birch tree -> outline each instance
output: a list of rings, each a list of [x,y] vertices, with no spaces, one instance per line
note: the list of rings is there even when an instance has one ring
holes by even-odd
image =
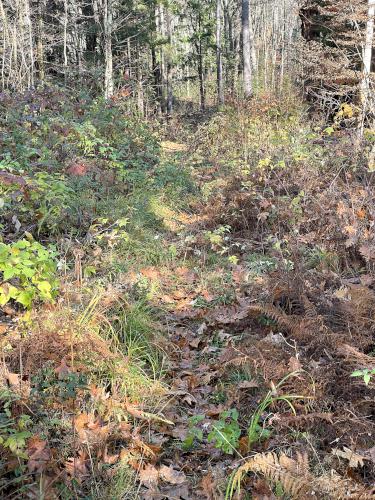
[[[366,25],[366,34],[363,55],[363,72],[362,91],[363,95],[362,97],[365,103],[367,102],[370,96],[370,75],[371,71],[372,59],[374,36],[374,28],[375,6],[375,0],[368,0],[368,17]]]
[[[249,0],[242,0],[242,35],[243,57],[243,74],[244,94],[245,98],[249,98],[253,95],[252,74],[251,51],[251,43],[250,20],[250,9]]]
[[[223,74],[222,51],[222,0],[217,0],[216,7],[216,55],[217,77],[217,94],[218,104],[220,105],[224,103],[224,89]]]
[[[104,0],[103,5],[103,22],[104,44],[105,71],[104,84],[104,94],[106,99],[110,98],[114,92],[113,69],[112,39],[113,23],[113,8],[114,0]]]

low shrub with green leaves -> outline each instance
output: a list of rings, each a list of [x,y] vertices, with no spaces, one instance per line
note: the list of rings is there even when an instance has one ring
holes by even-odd
[[[215,442],[215,447],[222,450],[224,453],[233,454],[236,448],[238,447],[241,434],[241,430],[238,421],[239,415],[237,409],[230,409],[232,410],[225,411],[220,414],[220,418],[218,422],[216,422],[208,436],[208,442]]]
[[[82,96],[77,104],[77,95],[57,88],[51,87],[43,93],[33,95],[34,104],[32,109],[26,95],[13,96],[3,104],[0,99],[0,112],[4,107],[4,112],[0,120],[0,130],[4,129],[0,141],[0,164],[11,166],[17,170],[31,171],[42,170],[63,171],[71,159],[94,159],[104,167],[113,168],[125,179],[135,171],[148,169],[158,163],[160,149],[159,140],[145,120],[131,114],[112,103],[99,99],[87,101],[87,96]],[[42,104],[36,104],[39,98]]]
[[[0,270],[2,283],[0,286],[0,306],[5,306],[9,301],[13,301],[27,308],[31,307],[34,301],[40,300],[45,302],[49,302],[53,301],[56,295],[58,286],[58,281],[56,277],[56,256],[55,251],[51,248],[46,248],[41,244],[35,241],[30,241],[23,239],[11,244],[0,243]]]
[[[0,183],[0,204],[2,209],[1,220],[3,229],[10,225],[15,224],[20,228],[24,228],[37,234],[43,234],[54,235],[66,227],[66,216],[74,224],[71,207],[76,204],[76,193],[68,183],[68,179],[62,174],[50,174],[46,172],[38,172],[33,176],[22,176],[23,180],[27,183],[27,188],[21,189],[17,184],[6,185]]]

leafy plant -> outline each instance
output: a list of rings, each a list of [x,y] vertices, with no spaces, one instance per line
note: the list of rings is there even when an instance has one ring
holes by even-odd
[[[46,248],[38,242],[23,239],[11,244],[0,243],[0,272],[2,275],[2,283],[0,287],[0,306],[4,306],[12,299],[26,308],[30,308],[34,300],[41,300],[45,302],[52,302],[56,296],[58,284],[56,277],[56,265],[55,260],[56,254],[53,248]]]
[[[4,448],[8,448],[12,453],[21,458],[27,458],[25,451],[26,441],[32,434],[27,430],[31,421],[30,416],[22,414],[16,419],[13,418],[11,408],[13,403],[19,400],[19,396],[9,389],[2,389],[0,392],[0,402],[3,410],[0,413],[0,446]]]
[[[280,394],[278,392],[289,378],[296,375],[299,372],[292,372],[284,377],[281,381],[268,392],[257,408],[251,419],[248,431],[248,439],[249,447],[262,439],[266,439],[271,435],[270,429],[266,429],[266,421],[261,425],[262,418],[266,410],[273,404],[279,401],[285,402],[290,408],[294,415],[296,413],[292,401],[298,399],[306,399],[306,397],[301,395]]]
[[[110,248],[116,247],[119,243],[128,240],[128,233],[124,229],[129,223],[128,219],[124,218],[112,222],[107,218],[99,218],[90,228],[90,239],[94,240],[100,245],[104,245]]]
[[[269,257],[265,255],[257,253],[252,253],[247,256],[246,261],[247,267],[249,270],[250,275],[254,276],[258,276],[268,272],[274,271],[278,266],[277,260],[273,257]]]
[[[214,425],[212,430],[208,436],[208,442],[215,442],[215,447],[223,451],[224,453],[233,454],[234,450],[238,447],[241,430],[238,421],[238,412],[235,408],[221,413],[219,421]]]
[[[358,370],[354,371],[351,375],[351,377],[359,377],[363,378],[364,383],[367,385],[369,384],[373,376],[375,376],[375,368],[373,369],[369,369],[365,368],[367,369]]]
[[[59,174],[49,174],[45,172],[38,172],[35,177],[36,189],[30,191],[30,198],[38,220],[38,233],[45,226],[48,231],[54,233],[61,227],[61,223],[63,219],[63,213],[67,211],[72,204],[75,193],[67,184],[64,176]],[[28,209],[29,203],[25,203],[25,208]]]
[[[188,451],[193,448],[195,441],[201,442],[203,439],[203,432],[201,428],[197,427],[198,424],[204,420],[205,416],[203,415],[196,415],[189,418],[188,423],[188,432],[186,437],[183,442],[183,450]]]
[[[47,232],[50,234],[56,234],[61,228],[64,218],[64,214],[68,213],[71,207],[75,202],[75,192],[67,183],[65,176],[60,174],[50,174],[46,172],[38,172],[32,177],[24,176],[23,179],[28,183],[29,187],[26,194],[16,185],[0,185],[0,196],[2,200],[1,204],[4,206],[8,213],[8,218],[16,218],[20,225],[24,224],[36,226],[38,233]]]
[[[229,248],[226,244],[229,238],[226,235],[231,232],[231,227],[227,225],[224,225],[217,228],[213,231],[205,231],[204,235],[206,239],[211,245],[212,249],[215,251],[219,251],[220,254],[224,254]]]
[[[58,373],[53,369],[52,365],[47,363],[36,375],[32,380],[33,387],[32,391],[32,395],[38,396],[44,399],[56,398],[63,401],[76,398],[78,390],[87,390],[87,378],[85,374],[73,372],[67,369],[66,370],[62,370]]]

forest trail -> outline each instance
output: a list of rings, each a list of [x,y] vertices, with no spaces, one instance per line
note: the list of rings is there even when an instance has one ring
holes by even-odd
[[[262,270],[250,287],[244,285],[251,273],[243,262],[245,256],[242,252],[243,233],[239,230],[235,236],[226,237],[226,229],[212,231],[221,215],[201,198],[194,197],[186,212],[176,217],[181,225],[173,226],[166,220],[166,227],[173,229],[169,237],[176,247],[185,247],[184,257],[167,270],[151,268],[141,271],[151,279],[158,282],[159,307],[167,313],[160,318],[167,336],[166,350],[168,370],[169,400],[162,415],[175,424],[158,429],[163,435],[163,452],[157,464],[149,464],[140,475],[141,497],[147,499],[218,500],[230,497],[230,476],[252,456],[265,461],[258,470],[260,476],[247,481],[253,498],[277,498],[296,488],[298,499],[314,498],[317,489],[324,498],[333,487],[332,498],[338,498],[351,487],[337,476],[336,487],[329,479],[320,461],[315,465],[317,477],[309,471],[312,466],[307,462],[298,464],[283,454],[285,439],[292,439],[294,452],[307,449],[317,458],[317,451],[309,433],[301,431],[317,424],[318,434],[326,432],[331,437],[324,443],[340,443],[344,433],[334,430],[341,418],[332,406],[320,399],[319,377],[325,377],[327,366],[318,353],[326,348],[304,329],[315,329],[324,319],[306,296],[299,296],[287,285],[274,282],[273,299],[258,301],[267,280]],[[175,142],[174,137],[162,143],[165,158],[189,167],[194,161],[194,145],[189,144],[190,134],[185,143]],[[192,174],[197,184],[204,188],[223,174],[219,169],[205,167],[212,164],[212,158],[200,158]],[[347,343],[337,341],[336,347],[328,342],[332,367],[337,361],[337,356],[357,356]],[[293,467],[302,467],[306,478],[292,486],[287,479]],[[229,267],[220,256],[227,253],[225,238],[238,250]],[[280,467],[280,483],[272,484],[269,467]],[[260,248],[250,255],[253,262],[269,261]],[[256,241],[258,228],[246,231],[246,241]],[[163,466],[174,472],[172,481],[163,481]],[[279,451],[280,464],[276,455],[265,455],[270,448]],[[371,494],[364,490],[357,498],[372,498]],[[345,430],[350,433],[356,431],[348,424]],[[275,279],[277,273],[270,272],[270,279]]]
[[[88,100],[84,117],[73,100],[62,99],[59,89],[41,98],[58,117],[58,140],[39,116],[30,133],[28,101],[15,112],[8,144],[23,136],[16,186],[3,188],[5,243],[1,243],[0,264],[7,282],[2,288],[3,311],[2,336],[4,359],[1,370],[3,443],[0,450],[8,465],[0,481],[3,498],[37,498],[41,490],[45,498],[79,499],[218,500],[235,498],[238,487],[240,498],[374,499],[374,425],[369,416],[373,410],[374,374],[373,312],[375,307],[371,226],[374,217],[371,188],[363,186],[367,167],[358,175],[361,155],[353,159],[352,137],[310,124],[303,106],[294,98],[278,101],[268,95],[203,113],[176,117],[165,123],[145,123],[109,103],[103,108]],[[57,170],[45,171],[28,160],[39,149]],[[34,263],[43,273],[35,285],[29,267]],[[62,163],[61,151],[78,151]],[[343,169],[344,160],[354,166]]]
[[[143,269],[143,274],[157,281],[162,288],[161,300],[168,309],[168,313],[160,318],[167,336],[166,345],[168,371],[169,401],[162,414],[174,425],[163,429],[164,436],[169,436],[170,440],[163,452],[160,464],[167,466],[174,471],[175,480],[157,485],[154,481],[156,468],[150,464],[141,474],[141,483],[146,489],[141,494],[144,499],[221,499],[228,479],[228,466],[234,468],[236,463],[243,458],[236,448],[236,443],[226,439],[226,435],[218,427],[216,438],[222,436],[222,445],[228,452],[228,458],[224,460],[220,448],[214,447],[215,439],[210,444],[200,445],[210,432],[214,436],[217,420],[237,399],[235,383],[223,390],[222,376],[224,372],[219,359],[232,343],[237,332],[226,333],[223,329],[217,329],[208,312],[220,313],[223,307],[207,306],[211,302],[215,304],[215,297],[204,286],[204,274],[207,270],[202,266],[200,251],[194,258],[194,253],[188,257],[186,252],[182,259],[174,263],[174,269],[163,276],[163,271],[155,268]],[[200,231],[207,216],[203,213],[187,211],[182,213],[165,215],[164,224],[171,232],[168,237],[176,247],[183,245],[186,234]],[[173,135],[171,139],[162,141],[164,161],[178,162],[182,165],[191,165],[191,149],[188,136],[185,142],[175,142]],[[238,374],[242,392],[259,386],[248,374]],[[212,275],[220,275],[224,270],[218,265],[212,265],[209,271]],[[174,274],[179,279],[179,286],[171,278]],[[210,159],[201,159],[202,163],[209,163]],[[198,183],[200,175],[199,169],[196,173]],[[225,295],[225,284],[220,291]],[[231,393],[228,399],[228,389]]]
[[[33,500],[375,500],[375,93],[374,50],[375,0],[86,0],[62,1],[0,0],[1,58],[0,109],[0,499]]]

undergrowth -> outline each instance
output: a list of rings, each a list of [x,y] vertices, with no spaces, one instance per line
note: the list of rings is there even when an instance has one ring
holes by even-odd
[[[232,103],[194,123],[183,124],[171,132],[172,124],[149,123],[114,104],[52,88],[16,97],[1,97],[0,207],[1,211],[0,287],[2,363],[0,373],[0,458],[3,468],[0,483],[3,498],[45,497],[58,498],[222,498],[242,494],[304,498],[314,490],[323,498],[341,498],[343,494],[367,496],[373,479],[371,447],[372,425],[368,418],[374,389],[373,323],[374,293],[373,179],[364,159],[371,139],[355,150],[352,133],[336,124],[328,135],[326,123],[312,123],[298,97],[259,96],[248,103]],[[178,130],[185,145],[167,139]],[[254,472],[266,480],[256,481]]]

